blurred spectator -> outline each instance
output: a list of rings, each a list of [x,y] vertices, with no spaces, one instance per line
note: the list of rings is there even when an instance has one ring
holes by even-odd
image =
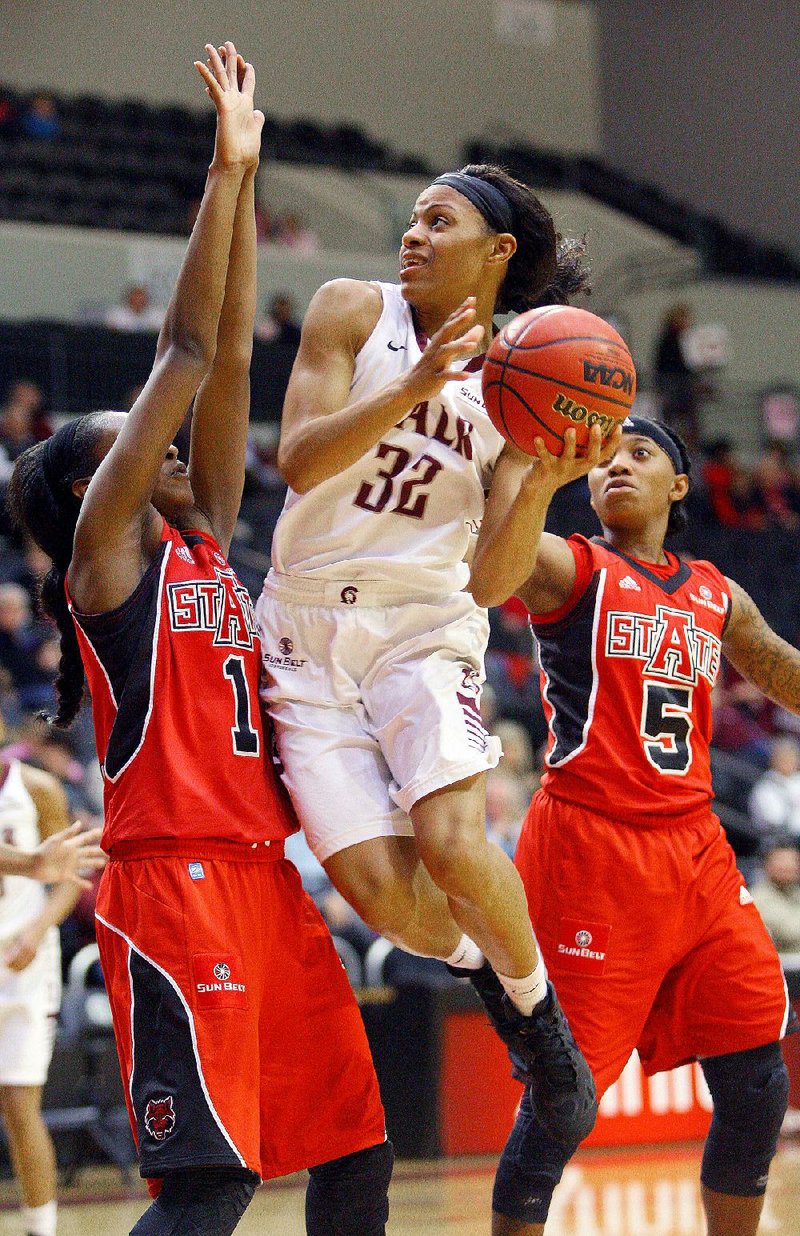
[[[749,798],[749,812],[753,822],[764,836],[787,835],[800,839],[800,745],[795,738],[783,736],[775,739],[772,744],[769,760],[769,768],[754,785]]]
[[[539,787],[540,775],[534,753],[533,743],[528,729],[518,721],[501,718],[492,727],[493,734],[500,739],[503,750],[503,758],[500,767],[515,776],[523,787],[529,801],[533,794]]]
[[[29,594],[21,584],[7,582],[0,585],[0,664],[9,671],[20,705],[23,709],[33,711],[54,706],[54,683],[60,658],[60,645],[51,625],[40,622],[34,618]]]
[[[306,226],[297,212],[291,211],[280,216],[275,225],[274,238],[276,243],[302,253],[316,253],[320,247],[318,235]]]
[[[257,244],[271,243],[276,239],[275,234],[275,223],[270,209],[264,202],[257,202],[255,209],[256,232]]]
[[[757,462],[754,471],[755,493],[764,513],[766,524],[789,530],[795,530],[800,524],[800,491],[790,464],[790,455],[784,443],[770,442]]]
[[[370,945],[377,937],[333,886],[325,870],[312,853],[302,829],[287,839],[285,849],[286,856],[298,869],[304,888],[317,906],[331,933],[349,941],[362,959]]]
[[[81,762],[72,733],[68,733],[50,726],[35,715],[29,715],[18,728],[16,737],[3,753],[51,773],[63,785],[74,817],[102,814],[102,776],[95,757],[88,765]]]
[[[776,705],[757,688],[739,675],[727,662],[723,662],[722,671],[712,693],[713,711],[713,741],[715,746],[766,767],[769,761],[773,738],[776,732]]]
[[[694,323],[691,308],[686,303],[677,303],[669,310],[657,339],[653,363],[653,373],[656,387],[662,399],[662,418],[690,442],[696,442],[698,434],[697,392],[694,372],[687,362],[683,348],[684,336]]]
[[[13,132],[17,118],[17,110],[10,96],[5,92],[0,89],[0,135],[7,135]]]
[[[765,853],[763,868],[763,878],[753,884],[752,893],[753,899],[779,952],[800,952],[800,851],[787,839],[775,841]]]
[[[488,838],[501,848],[509,857],[513,858],[522,824],[530,799],[525,783],[510,770],[505,770],[502,766],[489,770],[486,782],[486,830]]]
[[[701,474],[710,513],[716,523],[724,527],[747,528],[761,527],[764,522],[763,512],[757,500],[753,479],[751,475],[738,461],[734,452],[733,444],[728,438],[720,438],[708,444],[705,458],[701,466]]]
[[[141,284],[130,284],[126,290],[122,302],[108,310],[104,319],[105,325],[112,329],[131,332],[140,331],[156,331],[160,330],[164,315],[164,310],[151,303],[149,291]]]
[[[21,453],[37,441],[49,436],[52,429],[43,412],[41,391],[36,384],[27,380],[15,380],[10,384],[3,404],[0,408],[0,483],[5,484],[10,476],[14,462]]]
[[[58,111],[54,99],[45,93],[38,93],[32,97],[27,106],[21,112],[18,119],[18,128],[23,136],[32,140],[51,141],[58,137],[61,127]]]
[[[490,630],[489,645],[486,657],[487,682],[495,692],[498,716],[522,722],[530,732],[535,747],[540,746],[547,736],[547,728],[541,703],[535,645],[530,628],[528,612],[524,604],[515,597],[511,597],[501,606],[489,611]]]
[[[256,322],[255,337],[263,341],[273,341],[295,347],[299,346],[301,334],[301,327],[296,315],[294,303],[290,295],[285,292],[278,292],[268,302],[265,315]]]

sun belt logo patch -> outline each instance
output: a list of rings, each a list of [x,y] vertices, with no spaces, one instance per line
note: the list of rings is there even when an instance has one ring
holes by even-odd
[[[245,971],[238,954],[206,954],[193,955],[192,962],[196,1008],[200,1009],[219,1008],[246,1008],[248,1003],[246,982],[242,981]]]
[[[147,1104],[144,1116],[144,1121],[147,1131],[154,1140],[158,1142],[164,1141],[174,1130],[176,1121],[173,1099],[173,1095],[152,1098]]]
[[[562,971],[579,974],[600,976],[604,970],[608,945],[611,932],[611,925],[572,919],[562,917],[559,924],[557,950],[557,957],[553,968],[555,972]]]

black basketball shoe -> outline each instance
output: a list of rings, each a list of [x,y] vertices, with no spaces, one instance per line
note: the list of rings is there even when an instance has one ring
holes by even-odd
[[[540,1121],[551,1135],[562,1143],[574,1146],[584,1139],[593,1128],[597,1113],[597,1102],[594,1080],[586,1062],[575,1041],[552,984],[548,981],[548,994],[528,1017],[516,1009],[489,963],[485,962],[479,970],[468,970],[447,966],[455,976],[469,979],[485,1008],[493,1027],[508,1049],[514,1077],[530,1087],[532,1101]]]

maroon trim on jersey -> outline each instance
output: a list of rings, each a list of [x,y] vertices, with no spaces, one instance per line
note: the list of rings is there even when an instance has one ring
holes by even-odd
[[[424,352],[430,340],[418,323],[417,316],[414,307],[410,306],[412,321],[414,328],[416,341],[419,348],[420,352]],[[477,373],[481,371],[486,358],[486,350],[482,353],[472,358],[462,366],[466,372],[473,373]],[[493,324],[492,330],[493,338],[498,332],[499,328]]]
[[[593,542],[625,561],[632,569],[658,587],[668,595],[674,594],[689,578],[692,573],[690,567],[675,556],[668,553],[668,557],[674,557],[678,565],[674,570],[674,574],[666,578],[652,570],[648,569],[647,565],[636,559],[631,557],[611,544],[602,537],[592,537]]]

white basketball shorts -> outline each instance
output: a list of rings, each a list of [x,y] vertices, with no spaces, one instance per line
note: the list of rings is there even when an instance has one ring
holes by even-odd
[[[416,802],[433,792],[497,766],[501,743],[484,729],[479,710],[484,675],[483,658],[488,636],[488,617],[465,592],[442,599],[397,602],[389,586],[363,582],[304,580],[270,575],[256,607],[265,671],[264,698],[274,723],[284,779],[315,856],[323,863],[338,850],[379,836],[414,835],[409,813]]]
[[[0,1086],[41,1086],[45,1083],[54,1045],[61,994],[61,972],[59,934],[57,928],[51,928],[47,933],[33,961],[21,972],[13,972],[0,962]]]

